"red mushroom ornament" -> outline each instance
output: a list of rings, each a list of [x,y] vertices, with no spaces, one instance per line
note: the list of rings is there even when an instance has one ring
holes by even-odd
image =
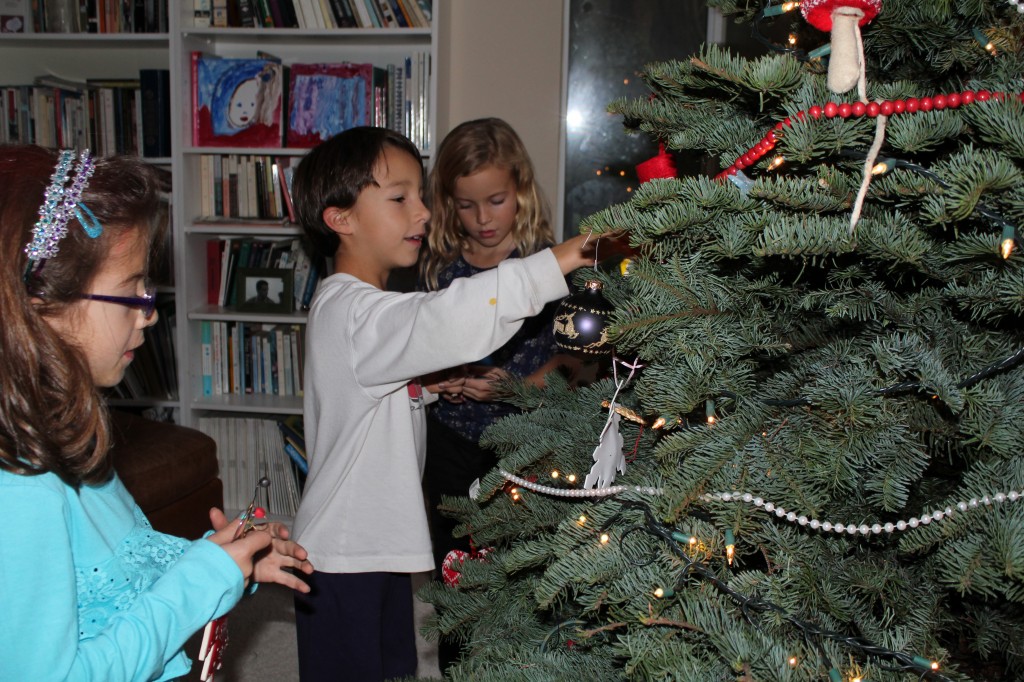
[[[800,8],[805,20],[817,29],[831,33],[831,48],[827,82],[830,90],[838,94],[845,93],[855,86],[863,73],[864,67],[863,47],[859,28],[870,22],[881,11],[882,0],[802,0]]]

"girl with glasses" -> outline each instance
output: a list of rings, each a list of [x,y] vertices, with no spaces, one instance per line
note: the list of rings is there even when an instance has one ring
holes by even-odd
[[[236,538],[240,522],[229,522],[220,510],[211,510],[212,535],[193,542],[155,532],[112,469],[107,413],[98,389],[119,383],[148,325],[155,324],[154,291],[146,278],[158,189],[152,167],[128,158],[93,159],[88,152],[56,152],[33,146],[0,146],[0,513],[5,526],[0,565],[0,680],[167,680],[184,676],[192,665],[182,648],[189,637],[232,608],[249,582],[276,582],[304,592],[309,589],[293,571],[312,572],[304,549],[289,540],[286,527],[270,522]]]

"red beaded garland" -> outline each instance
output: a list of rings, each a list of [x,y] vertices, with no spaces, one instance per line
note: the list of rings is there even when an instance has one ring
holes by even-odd
[[[976,92],[964,91],[960,93],[940,94],[933,97],[899,99],[865,103],[859,101],[852,103],[842,103],[828,102],[824,106],[814,105],[803,111],[797,112],[793,117],[803,122],[808,114],[815,119],[822,117],[833,118],[838,115],[843,118],[867,116],[874,117],[880,114],[886,116],[921,111],[942,110],[948,107],[953,108],[970,104],[976,101],[983,102],[992,99],[1000,101],[1006,98],[1006,93],[981,90]],[[715,177],[719,179],[736,174],[736,172],[754,164],[775,147],[776,132],[792,125],[792,117],[786,117],[783,121],[776,123],[763,139],[738,158],[734,163]],[[1020,93],[1015,96],[1024,103],[1024,93]]]

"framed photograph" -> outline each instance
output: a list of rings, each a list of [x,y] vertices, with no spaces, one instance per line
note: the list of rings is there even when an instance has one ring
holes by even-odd
[[[236,274],[236,290],[238,294],[237,309],[241,311],[273,313],[290,313],[294,311],[293,287],[294,283],[294,269],[260,268],[239,268]]]

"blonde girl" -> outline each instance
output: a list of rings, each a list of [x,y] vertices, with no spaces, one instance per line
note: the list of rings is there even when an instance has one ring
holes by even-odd
[[[532,162],[518,134],[504,121],[494,117],[464,122],[452,130],[441,143],[428,183],[428,197],[432,214],[428,230],[428,250],[421,259],[421,288],[432,290],[445,289],[457,278],[471,276],[499,265],[506,258],[524,258],[554,244],[548,208],[536,183]],[[547,373],[561,368],[574,369],[573,359],[556,353],[552,325],[557,300],[526,322],[502,348],[473,364],[428,379],[427,383],[450,381],[462,382],[460,395],[456,389],[428,408],[427,453],[424,480],[429,500],[431,533],[437,571],[450,550],[471,550],[468,539],[451,537],[455,522],[441,515],[436,508],[442,496],[466,496],[471,484],[496,464],[495,454],[477,444],[483,431],[498,419],[515,411],[514,407],[497,399],[494,381],[511,376],[541,385]],[[458,643],[439,641],[439,660],[442,670],[458,659]]]

